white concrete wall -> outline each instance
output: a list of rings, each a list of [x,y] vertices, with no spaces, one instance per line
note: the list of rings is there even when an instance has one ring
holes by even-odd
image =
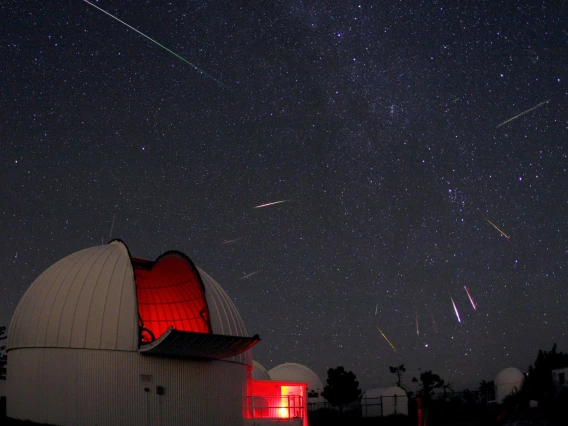
[[[41,423],[75,426],[131,425],[142,426],[166,425],[243,426],[242,410],[243,396],[246,391],[247,367],[242,364],[218,361],[188,360],[143,356],[136,352],[54,348],[24,348],[11,350],[7,384],[7,415],[13,418]],[[156,386],[164,386],[164,396],[157,395]]]

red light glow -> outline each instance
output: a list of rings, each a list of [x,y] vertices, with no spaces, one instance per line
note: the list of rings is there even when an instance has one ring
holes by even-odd
[[[285,419],[303,419],[303,424],[307,426],[307,410],[306,387],[306,383],[290,382],[264,381],[252,380],[251,395],[247,397],[246,408],[244,412],[246,418]]]
[[[157,340],[171,325],[175,329],[181,331],[205,333],[210,333],[209,313],[201,281],[190,262],[177,253],[168,253],[162,257],[155,263],[133,260],[138,303],[138,311],[145,327],[152,331]]]
[[[301,397],[303,396],[302,387],[300,386],[281,386],[281,396],[280,407],[278,411],[278,417],[283,418],[297,417],[301,417],[299,408],[301,403]]]

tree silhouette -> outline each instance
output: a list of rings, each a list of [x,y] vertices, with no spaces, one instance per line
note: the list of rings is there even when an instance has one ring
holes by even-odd
[[[471,405],[475,404],[476,402],[476,397],[475,393],[466,388],[466,389],[462,391],[462,395],[461,395],[466,404]]]
[[[561,352],[557,352],[557,346],[555,342],[552,348],[549,352],[540,350],[535,361],[534,365],[529,366],[527,377],[522,389],[527,392],[530,399],[538,400],[541,403],[551,403],[554,398],[554,388],[552,380],[552,370],[568,366],[568,354]]]
[[[389,368],[391,373],[396,374],[398,379],[396,383],[397,387],[402,387],[401,384],[402,380],[402,376],[405,372],[406,370],[403,363],[397,367],[390,366]]]
[[[443,389],[443,394],[445,399],[446,397],[446,395],[448,390],[452,392],[453,392],[453,383],[447,382],[447,383],[442,380],[441,381],[442,383],[440,387]]]
[[[416,383],[420,382],[420,390],[423,390],[427,396],[432,396],[434,389],[442,388],[446,389],[452,385],[450,384],[446,385],[444,380],[437,374],[432,373],[431,369],[420,373],[420,380],[416,379],[416,377],[413,377],[412,382]]]
[[[327,384],[324,388],[322,395],[330,403],[334,406],[339,406],[359,400],[361,397],[361,391],[359,387],[359,383],[356,379],[355,374],[350,371],[346,372],[343,366],[339,366],[336,368],[329,368],[328,373]]]
[[[482,380],[479,385],[478,389],[481,395],[482,401],[487,402],[496,400],[495,399],[495,385],[493,380],[489,381]]]

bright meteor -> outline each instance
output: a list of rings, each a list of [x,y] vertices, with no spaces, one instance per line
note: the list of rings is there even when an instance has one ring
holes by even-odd
[[[377,324],[376,327],[383,337],[389,344],[393,350],[395,352],[396,352],[396,348],[394,346],[382,331],[378,326]]]
[[[254,208],[261,208],[270,206],[286,202],[290,201],[292,200],[279,200],[281,201],[272,202],[260,205],[253,207]]]
[[[90,2],[86,0],[82,0],[86,3],[102,12],[126,26],[144,37],[165,50],[175,56],[179,59],[193,67],[194,69],[220,85],[228,89],[228,87],[195,65],[179,55],[143,33],[135,28],[126,23],[115,16],[106,11]]]
[[[468,296],[474,310],[476,310],[476,306],[466,286],[464,286],[464,288]]]
[[[458,312],[456,305],[452,297],[451,296],[451,300],[457,317],[459,323],[460,322],[461,324],[461,319]]]
[[[498,128],[522,116],[546,104],[550,102],[551,99],[544,101],[533,107],[505,121],[497,126],[497,128]]]
[[[485,220],[490,224],[497,230],[505,237],[508,239],[510,239],[510,236],[507,235],[488,219]]]

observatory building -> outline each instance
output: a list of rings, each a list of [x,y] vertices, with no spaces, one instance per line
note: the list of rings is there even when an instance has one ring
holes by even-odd
[[[238,310],[220,285],[182,253],[175,251],[166,252],[155,261],[132,257],[123,241],[115,240],[106,245],[89,248],[69,255],[50,267],[33,282],[17,306],[8,331],[7,349],[9,358],[6,386],[8,417],[45,424],[64,425],[243,425],[247,416],[243,414],[243,401],[251,387],[252,358],[250,349],[259,341],[259,336],[249,337]]]
[[[516,368],[510,368],[502,369],[497,375],[495,379],[496,396],[496,400],[498,404],[502,403],[505,397],[521,390],[521,388],[524,382],[524,376],[522,372]]]
[[[307,383],[308,399],[308,403],[317,403],[326,402],[322,394],[324,390],[324,386],[316,373],[308,367],[301,364],[293,363],[285,363],[279,365],[268,371],[271,380],[286,380]]]

